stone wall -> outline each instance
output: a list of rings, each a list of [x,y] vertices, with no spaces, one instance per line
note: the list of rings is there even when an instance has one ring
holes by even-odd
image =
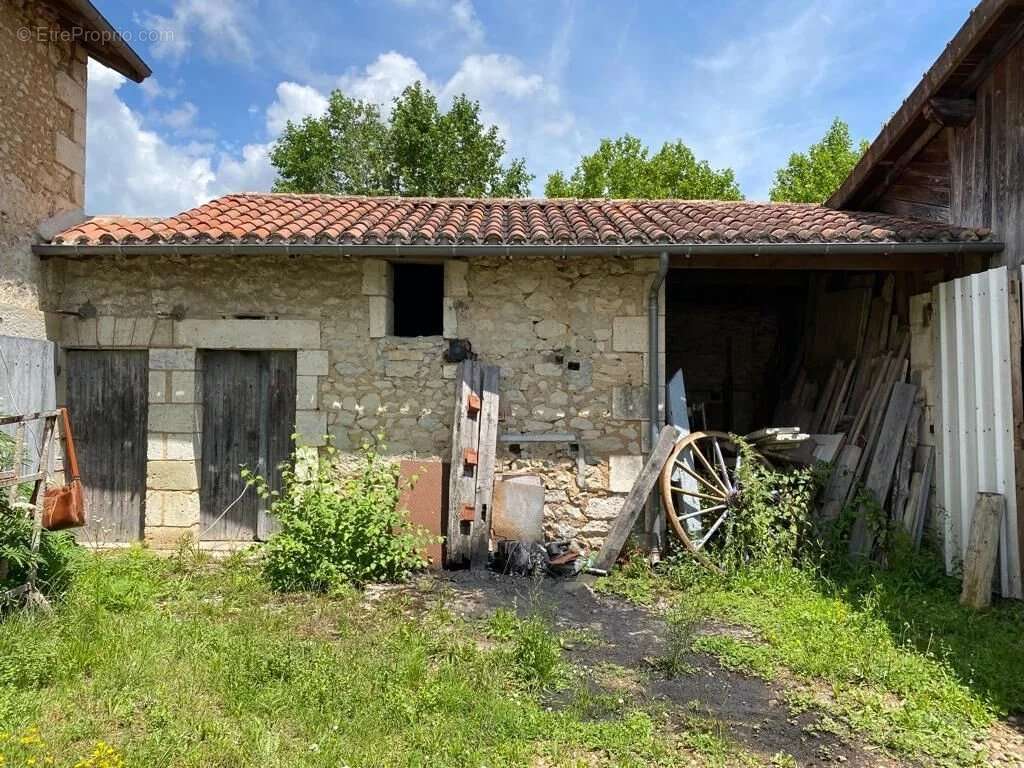
[[[4,95],[0,105],[0,307],[0,334],[45,338],[44,314],[40,311],[41,269],[30,248],[39,227],[46,222],[69,225],[80,217],[84,201],[85,116],[87,66],[85,49],[71,42],[36,38],[37,31],[55,28],[55,22],[44,4],[23,0],[9,0],[0,4],[0,91]]]
[[[445,262],[444,337],[400,338],[390,335],[393,314],[389,265],[386,261],[345,257],[198,257],[50,259],[52,292],[47,310],[68,313],[56,334],[62,347],[146,347],[150,349],[150,485],[145,534],[155,543],[165,543],[198,524],[197,477],[166,462],[197,462],[201,452],[193,383],[194,351],[202,347],[299,349],[298,430],[305,445],[319,445],[326,431],[344,453],[354,452],[363,442],[384,440],[390,456],[449,458],[455,365],[443,361],[448,338],[468,338],[481,359],[501,366],[502,433],[575,432],[583,448],[582,461],[564,445],[535,446],[523,443],[517,452],[499,449],[500,470],[536,470],[543,474],[547,491],[546,522],[549,531],[587,545],[599,544],[641,465],[641,454],[647,442],[646,351],[646,298],[656,261],[587,257],[569,259],[487,258]]]

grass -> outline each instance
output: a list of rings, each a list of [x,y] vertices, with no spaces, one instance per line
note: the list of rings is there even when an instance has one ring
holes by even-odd
[[[1004,602],[985,612],[972,612],[958,605],[958,582],[944,576],[935,562],[919,556],[906,558],[889,570],[851,570],[824,576],[811,570],[783,567],[755,568],[730,578],[712,576],[686,564],[670,567],[657,577],[629,567],[607,581],[606,588],[642,603],[665,599],[692,622],[694,616],[722,620],[753,629],[753,640],[721,634],[702,634],[694,642],[695,647],[718,657],[725,666],[771,679],[786,671],[811,691],[816,704],[869,739],[900,754],[929,760],[929,764],[957,766],[978,764],[982,758],[977,747],[996,718],[1024,710],[1024,606]]]
[[[253,766],[632,766],[733,765],[736,750],[704,726],[670,730],[658,716],[621,697],[611,701],[601,693],[573,696],[580,675],[562,658],[561,641],[540,618],[499,612],[486,623],[465,621],[441,607],[409,606],[409,597],[385,597],[369,605],[356,594],[283,596],[269,591],[255,566],[239,556],[220,564],[158,559],[141,550],[84,558],[70,593],[54,614],[13,615],[0,624],[0,764],[7,766]],[[565,706],[550,705],[555,689],[570,691]]]

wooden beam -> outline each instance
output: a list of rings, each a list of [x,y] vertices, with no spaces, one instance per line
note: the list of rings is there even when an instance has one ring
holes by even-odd
[[[976,502],[973,511],[969,543],[963,563],[963,581],[960,601],[963,605],[976,609],[988,607],[991,603],[994,576],[999,546],[999,536],[1005,505],[1005,497],[1001,494],[981,492],[977,494]]]
[[[682,433],[676,426],[666,425],[662,430],[656,443],[648,459],[623,504],[621,511],[612,524],[594,563],[595,568],[607,571],[614,565],[646,502],[671,452]]]
[[[893,183],[897,177],[928,143],[942,130],[943,126],[934,122],[929,122],[927,127],[914,141],[907,150],[898,157],[893,163],[882,179],[858,205],[859,209],[871,209],[877,201]]]
[[[476,517],[472,525],[470,565],[473,569],[486,568],[488,562],[496,456],[496,448],[498,427],[500,367],[492,365],[482,365],[482,403],[479,415],[478,463],[476,474],[475,509]]]
[[[974,98],[953,98],[933,97],[926,102],[924,109],[924,115],[927,120],[942,127],[960,127],[968,125],[974,118],[976,105]]]

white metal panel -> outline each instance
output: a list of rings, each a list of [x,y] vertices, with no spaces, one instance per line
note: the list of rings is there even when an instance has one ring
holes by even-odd
[[[1007,500],[1000,540],[1000,585],[1003,596],[1023,598],[1018,538],[1010,357],[1008,278],[1005,266],[938,285],[932,295],[936,314],[939,421],[937,494],[944,521],[946,570],[953,572],[965,556],[976,494],[980,491],[999,493]]]

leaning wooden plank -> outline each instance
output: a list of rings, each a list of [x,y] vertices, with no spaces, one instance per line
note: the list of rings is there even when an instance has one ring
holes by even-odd
[[[870,462],[864,484],[866,489],[880,505],[884,504],[889,492],[895,466],[918,389],[916,385],[905,383],[896,383],[893,388],[878,435],[875,450]],[[849,549],[851,556],[870,557],[875,541],[875,533],[867,519],[868,511],[862,507],[858,511],[850,537]]]
[[[845,411],[850,398],[850,389],[855,371],[857,367],[857,359],[850,361],[846,369],[836,397],[828,415],[821,429],[822,433],[834,433],[837,429],[840,419]]]
[[[831,475],[822,496],[823,504],[820,518],[823,524],[830,525],[837,520],[846,502],[855,478],[855,471],[860,461],[862,450],[860,446],[848,443],[843,447],[834,463]]]
[[[842,432],[835,434],[820,434],[812,435],[811,438],[815,445],[813,455],[815,460],[827,463],[832,463],[836,458],[844,442],[845,436]]]
[[[468,564],[470,557],[470,534],[475,511],[476,466],[466,462],[467,451],[477,452],[479,433],[477,417],[480,409],[479,390],[479,373],[476,361],[468,360],[460,363],[456,377],[455,410],[453,419],[447,531],[445,557],[447,567],[462,567]]]
[[[472,524],[470,564],[472,569],[485,568],[488,562],[492,501],[495,470],[499,407],[500,367],[485,364],[482,368],[481,406],[479,417],[478,462],[476,475],[475,508],[476,518]]]
[[[821,431],[821,426],[832,402],[833,397],[839,384],[841,374],[842,363],[837,361],[833,366],[825,385],[818,399],[811,421],[805,427],[812,432],[817,432]]]
[[[934,446],[921,446],[915,459],[915,468],[922,474],[921,487],[921,492],[915,505],[914,514],[914,527],[911,531],[912,539],[915,550],[920,547],[923,537],[924,526],[928,514],[934,470],[935,450]]]
[[[679,429],[671,425],[666,425],[662,430],[656,443],[641,472],[624,502],[620,512],[612,524],[593,567],[603,570],[609,570],[614,564],[636,522],[645,503],[660,475],[662,469],[681,434]]]
[[[671,378],[668,385],[668,423],[680,429],[680,438],[688,436],[691,432],[687,406],[685,382],[681,368]],[[691,514],[699,511],[699,498],[680,494],[679,499],[681,504],[684,523],[688,533],[699,538],[702,532],[701,515]],[[679,456],[683,467],[675,466],[672,477],[672,483],[690,492],[698,492],[697,479],[691,474],[694,470],[692,452]],[[662,521],[666,518],[660,508],[652,511]],[[662,540],[659,544],[663,550],[666,544]],[[660,527],[655,533],[662,534]]]
[[[920,421],[922,414],[922,406],[920,402],[915,402],[911,412],[905,432],[902,446],[896,466],[891,505],[889,512],[890,519],[898,523],[903,520],[905,507],[909,499],[913,460],[915,455],[918,442]]]
[[[977,496],[972,517],[969,542],[963,565],[963,581],[960,601],[963,605],[976,609],[988,607],[991,603],[994,576],[999,546],[999,534],[1005,509],[1005,497],[1001,494],[979,492]]]

